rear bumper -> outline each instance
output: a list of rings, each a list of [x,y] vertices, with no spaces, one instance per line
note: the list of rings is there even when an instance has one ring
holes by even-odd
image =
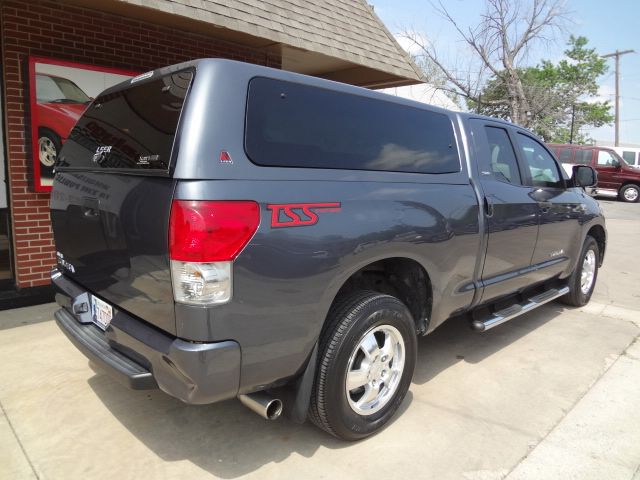
[[[85,314],[73,314],[73,305],[79,300],[88,299],[88,292],[66,277],[55,268],[52,272],[52,282],[56,290],[56,301],[62,308],[55,313],[56,322],[72,343],[94,363],[121,383],[132,389],[148,389],[159,388],[168,394],[188,403],[195,404],[211,403],[235,397],[238,391],[240,375],[241,354],[239,345],[233,341],[206,343],[194,343],[173,337],[114,307],[114,316],[107,330],[103,331],[88,320]]]

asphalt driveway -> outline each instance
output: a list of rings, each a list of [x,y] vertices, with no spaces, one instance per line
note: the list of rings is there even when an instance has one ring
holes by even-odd
[[[131,392],[94,369],[57,328],[52,319],[54,304],[0,312],[0,479],[109,479],[314,478],[519,479],[640,479],[640,341],[640,205],[603,201],[610,236],[606,259],[591,303],[583,309],[569,309],[555,302],[483,334],[473,333],[463,321],[451,321],[419,342],[419,360],[411,389],[395,420],[381,434],[357,443],[343,443],[307,424],[301,426],[284,419],[274,422],[263,420],[236,401],[207,406],[188,406],[160,392]]]

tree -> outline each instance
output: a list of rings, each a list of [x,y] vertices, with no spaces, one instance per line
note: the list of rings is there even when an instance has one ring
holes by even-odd
[[[589,139],[580,132],[580,128],[587,125],[597,127],[613,122],[609,102],[600,102],[594,100],[598,93],[598,78],[608,70],[605,60],[592,49],[587,48],[587,38],[570,36],[564,59],[555,64],[545,59],[539,66],[520,69],[519,74],[525,94],[528,100],[530,111],[528,126],[546,141],[556,143],[583,143]],[[470,109],[486,115],[509,119],[509,110],[504,106],[491,101],[503,98],[507,93],[507,88],[500,77],[494,76],[486,84],[477,101],[470,100],[466,103]]]
[[[440,1],[435,8],[455,29],[469,50],[468,60],[461,69],[457,64],[449,65],[437,54],[435,45],[414,31],[405,31],[403,36],[410,40],[419,50],[418,56],[423,57],[427,63],[442,73],[447,82],[444,88],[473,102],[485,105],[492,105],[505,111],[508,118],[515,123],[528,127],[531,122],[531,104],[521,77],[524,71],[520,64],[523,62],[530,47],[538,42],[550,41],[548,35],[561,28],[566,14],[563,0],[485,0],[485,10],[478,25],[474,27],[464,28],[451,15]],[[485,85],[493,77],[504,89],[504,96],[497,98],[481,98]]]
[[[606,61],[596,53],[595,49],[587,48],[587,39],[583,37],[571,37],[568,44],[569,48],[564,52],[566,57],[556,65],[547,60],[532,70],[532,82],[530,87],[537,90],[544,89],[549,100],[546,104],[541,102],[533,111],[534,122],[531,126],[533,130],[549,142],[566,143],[570,141],[582,143],[588,138],[579,132],[582,126],[599,127],[612,122],[614,118],[610,111],[611,106],[608,101],[601,102],[596,100],[599,88],[597,80],[609,70]]]

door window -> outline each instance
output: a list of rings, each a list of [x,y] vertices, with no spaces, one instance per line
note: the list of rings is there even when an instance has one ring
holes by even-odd
[[[532,185],[538,187],[544,187],[563,188],[563,183],[558,168],[557,164],[553,158],[541,144],[533,139],[521,133],[518,133],[518,139],[522,158],[529,170]]]
[[[620,164],[611,152],[603,150],[599,150],[598,153],[597,166],[603,166],[614,167]]]
[[[521,179],[514,150],[506,130],[502,128],[486,126],[485,128],[490,155],[490,163],[489,165],[491,173],[496,180],[514,184],[521,184]]]
[[[593,157],[593,149],[580,149],[576,151],[575,159],[575,163],[578,164],[590,165]]]

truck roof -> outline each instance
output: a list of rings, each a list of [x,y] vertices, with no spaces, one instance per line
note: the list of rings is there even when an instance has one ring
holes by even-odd
[[[248,71],[253,76],[259,76],[315,86],[321,88],[325,88],[357,95],[380,99],[387,101],[445,113],[456,114],[460,113],[443,108],[365,88],[325,79],[264,66],[232,60],[217,58],[203,58],[164,67],[144,73],[133,78],[122,82],[104,91],[104,94],[122,90],[133,84],[140,84],[151,80],[155,78],[190,68],[194,68],[201,72],[223,69],[228,76],[241,72],[245,78]]]
[[[161,68],[147,72],[120,83],[108,89],[104,93],[108,93],[124,89],[133,84],[143,83],[164,75],[191,68],[204,72],[223,69],[227,75],[233,75],[242,72],[245,78],[248,72],[251,76],[260,76],[309,85],[382,100],[460,117],[466,119],[483,119],[514,126],[514,124],[505,120],[486,116],[471,112],[458,112],[413,100],[400,97],[365,88],[312,76],[240,61],[218,58],[202,58]],[[527,130],[523,127],[515,126]]]

